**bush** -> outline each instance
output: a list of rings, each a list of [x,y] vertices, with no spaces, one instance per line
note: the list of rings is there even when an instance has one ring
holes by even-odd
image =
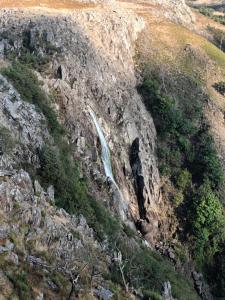
[[[144,297],[148,297],[148,299],[153,300],[162,300],[164,299],[159,293],[152,291],[147,290],[143,292],[144,296]]]
[[[202,184],[205,178],[209,178],[215,188],[219,188],[222,184],[224,180],[223,171],[217,153],[215,149],[213,140],[209,133],[209,126],[196,118],[202,118],[202,110],[203,105],[197,102],[192,104],[193,107],[196,105],[197,114],[194,113],[195,109],[193,109],[193,115],[187,114],[185,106],[180,105],[178,100],[173,99],[164,95],[160,92],[159,85],[155,80],[146,79],[143,84],[139,89],[142,95],[147,109],[151,112],[159,135],[158,142],[158,153],[160,168],[163,172],[163,175],[170,175],[171,179],[179,186],[179,180],[185,180],[185,178],[177,178],[184,172],[182,176],[185,176],[185,172],[188,172],[186,176],[192,177],[193,183]],[[191,179],[186,178],[190,184]]]
[[[220,16],[216,15],[212,17],[213,20],[223,25],[225,25],[225,16]]]
[[[51,134],[56,138],[60,136],[63,132],[62,128],[57,120],[57,117],[54,111],[51,107],[49,99],[41,89],[40,84],[36,75],[28,68],[24,65],[15,61],[11,66],[5,69],[1,70],[2,74],[7,77],[20,94],[23,100],[34,104],[46,117]]]
[[[64,143],[53,146],[47,145],[43,147],[40,153],[40,161],[41,167],[38,173],[41,183],[46,186],[50,184],[53,184],[55,188],[56,204],[60,207],[62,207],[72,214],[83,214],[87,220],[89,225],[94,229],[99,239],[103,240],[108,237],[109,239],[115,235],[119,231],[120,227],[119,223],[113,219],[105,207],[88,194],[87,182],[84,178],[80,178],[79,170],[72,158],[69,149],[64,141]]]
[[[150,250],[145,247],[137,249],[137,247],[131,247],[129,242],[126,242],[126,239],[121,238],[119,243],[117,239],[117,249],[120,249],[123,258],[124,268],[124,276],[129,285],[137,289],[141,287],[145,296],[150,297],[156,297],[152,299],[159,299],[162,288],[164,282],[170,281],[172,288],[172,293],[175,298],[179,300],[188,300],[190,299],[195,300],[199,299],[191,282],[181,274],[175,270],[173,264],[168,261],[168,260],[157,253]],[[121,274],[116,264],[113,264],[110,271],[112,280],[122,285],[123,284]]]
[[[224,181],[224,177],[222,167],[215,148],[213,139],[209,133],[209,126],[203,123],[199,130],[198,134],[193,138],[195,150],[195,157],[193,162],[190,168],[192,173],[193,178],[201,184],[207,177],[211,182],[212,187],[218,189],[222,185]]]
[[[14,285],[16,290],[17,290],[19,297],[20,300],[27,300],[31,299],[31,290],[29,286],[28,281],[27,274],[25,272],[21,272],[14,277],[10,277],[10,279]]]
[[[11,134],[9,130],[5,127],[0,125],[0,154],[3,153],[9,153],[13,148],[15,144],[15,142],[11,136]]]
[[[129,227],[128,225],[124,224],[123,225],[123,230],[127,237],[132,238],[134,238],[136,235],[136,231]]]
[[[199,12],[206,16],[223,25],[225,25],[225,16],[223,15],[216,15],[214,14],[215,10],[211,8],[203,7],[202,6],[199,10]]]
[[[177,191],[174,195],[173,199],[173,203],[176,208],[178,207],[182,204],[184,200],[184,196],[182,192],[181,191]]]
[[[224,96],[225,94],[225,82],[224,81],[220,81],[220,82],[214,84],[213,86],[220,94]]]
[[[186,169],[182,170],[181,171],[178,175],[176,179],[176,185],[179,190],[183,192],[185,191],[191,186],[192,182],[192,176],[190,172]]]
[[[225,239],[225,218],[223,208],[218,198],[211,188],[209,181],[205,181],[196,193],[193,204],[194,208],[191,212],[192,226],[194,232],[193,233],[196,238],[195,256],[200,264],[204,263],[208,260],[210,262],[215,254],[221,250],[220,245]]]
[[[50,43],[46,41],[45,35],[39,36],[38,44],[34,46],[31,39],[31,34],[30,30],[26,30],[21,34],[22,44],[18,49],[14,45],[16,38],[12,32],[8,32],[6,31],[1,34],[0,39],[7,39],[9,43],[12,47],[9,49],[5,50],[5,54],[8,59],[12,61],[17,60],[22,63],[32,68],[41,72],[45,70],[50,61],[52,56],[59,53],[61,50]],[[41,51],[39,50],[41,45]]]
[[[190,103],[191,109],[182,103],[182,99],[173,99],[163,94],[160,90],[159,83],[154,79],[147,78],[139,89],[142,95],[146,107],[152,114],[159,135],[158,140],[158,149],[159,167],[161,174],[169,176],[171,180],[175,185],[177,189],[173,196],[173,202],[179,214],[178,217],[184,227],[187,240],[191,241],[190,246],[193,251],[195,260],[200,268],[206,272],[214,286],[215,282],[210,275],[215,257],[219,255],[225,242],[225,221],[224,210],[218,197],[218,192],[221,188],[224,182],[224,177],[222,167],[215,148],[213,139],[210,134],[209,127],[204,121],[203,110],[204,103],[198,101]],[[219,270],[221,271],[220,289],[223,290],[223,270]],[[222,93],[223,85],[221,82],[220,87]]]
[[[206,16],[210,17],[214,16],[213,15],[214,10],[211,8],[203,7],[202,6],[199,10],[200,13]]]

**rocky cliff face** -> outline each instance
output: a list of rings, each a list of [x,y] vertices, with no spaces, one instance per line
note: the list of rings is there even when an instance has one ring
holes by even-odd
[[[50,76],[42,75],[45,91],[55,91],[60,99],[57,105],[59,112],[63,117],[63,121],[70,133],[70,142],[76,145],[78,156],[82,157],[82,163],[87,175],[104,177],[100,155],[100,151],[97,151],[98,157],[97,164],[93,158],[93,150],[98,140],[97,133],[89,114],[89,107],[95,112],[104,131],[112,154],[112,162],[115,176],[129,209],[127,217],[135,222],[144,223],[145,233],[151,231],[149,239],[153,240],[158,233],[158,227],[160,220],[159,212],[161,199],[160,192],[160,183],[155,153],[155,129],[151,117],[145,108],[140,97],[137,93],[133,59],[134,51],[134,43],[138,33],[144,28],[144,22],[142,18],[116,10],[106,9],[102,11],[93,11],[68,13],[55,15],[49,14],[43,16],[38,12],[29,11],[18,17],[18,11],[10,11],[8,15],[3,14],[2,23],[2,31],[11,32],[14,25],[18,24],[16,29],[14,47],[21,44],[21,32],[29,31],[30,45],[35,46],[41,54],[41,45],[44,38],[53,45],[61,49],[61,54],[51,62]],[[111,207],[116,211],[115,200]],[[91,150],[87,144],[92,144]],[[33,15],[30,23],[31,14]]]
[[[7,171],[12,172],[22,163],[30,163],[37,167],[38,163],[37,149],[40,149],[43,145],[44,139],[50,139],[44,116],[35,109],[34,105],[22,101],[20,96],[16,90],[7,81],[2,75],[0,77],[1,117],[1,126],[6,128],[10,133],[11,137],[10,138],[16,146],[8,152],[7,145],[2,144],[5,141],[1,141],[1,170],[2,174]]]
[[[33,294],[34,299],[43,299],[43,289],[47,299],[52,299],[53,295],[61,300],[65,295],[69,295],[73,287],[73,282],[83,275],[74,273],[74,268],[84,268],[87,278],[90,260],[94,266],[98,263],[99,271],[103,271],[105,267],[104,258],[101,247],[93,237],[93,230],[88,226],[83,216],[72,216],[62,209],[57,209],[54,205],[54,191],[53,187],[49,187],[45,193],[38,181],[32,182],[30,175],[22,170],[12,175],[6,174],[5,176],[1,175],[0,194],[1,222],[0,220],[0,241],[1,267],[6,273],[0,272],[0,289],[1,299],[21,299],[26,296],[23,292],[23,287],[18,287],[21,291],[19,298],[15,295],[15,288],[10,279],[15,276],[15,268],[19,269],[24,265],[29,266],[31,273],[38,275],[38,269],[45,269],[45,274],[39,283],[35,281],[36,289]],[[53,273],[61,278],[65,278],[63,294],[59,295],[60,281],[52,281]],[[101,280],[100,276],[97,280]]]
[[[25,46],[32,50],[38,58],[43,58],[47,45],[49,51],[58,49],[51,58],[46,69],[34,71],[42,83],[42,88],[46,94],[53,96],[54,100],[52,104],[62,125],[66,129],[67,135],[66,141],[73,150],[73,158],[78,160],[83,173],[89,180],[89,192],[104,203],[116,217],[125,215],[124,223],[139,230],[145,239],[145,245],[153,247],[159,241],[164,241],[173,234],[170,204],[163,200],[156,151],[156,131],[151,115],[146,109],[137,90],[138,81],[136,77],[135,52],[135,44],[138,36],[146,26],[142,16],[113,2],[108,5],[78,10],[60,10],[38,8],[14,9],[1,9],[0,14],[0,59],[4,66],[9,64],[6,52],[16,52],[20,57]],[[9,145],[0,145],[0,205],[2,218],[0,222],[0,253],[4,253],[3,265],[25,266],[32,269],[38,279],[38,265],[46,271],[40,284],[34,293],[36,299],[43,299],[42,291],[47,289],[47,299],[53,299],[57,293],[59,299],[73,292],[80,276],[82,277],[80,289],[90,283],[93,296],[105,299],[113,298],[105,280],[101,274],[108,272],[111,258],[107,252],[107,243],[99,243],[83,216],[70,215],[62,209],[57,209],[54,204],[54,189],[50,182],[46,192],[32,175],[22,169],[28,164],[37,169],[40,165],[39,154],[45,143],[52,141],[45,116],[32,104],[22,101],[21,96],[5,77],[0,76],[0,121],[3,132],[8,138]],[[194,17],[183,1],[172,1],[156,0],[151,2],[152,13],[186,25],[194,23]],[[94,111],[108,143],[111,154],[113,174],[123,196],[115,190],[105,176],[102,162],[99,137],[89,111]],[[0,289],[6,299],[13,296],[12,268],[7,276],[0,272]],[[166,281],[168,291],[164,293],[165,299],[173,299],[170,284]],[[60,283],[63,287],[63,277],[66,281],[65,294],[58,294]],[[49,280],[57,274],[62,278],[58,281]],[[44,259],[39,253],[50,253]],[[174,261],[174,254],[170,251],[169,257]],[[74,268],[81,270],[76,273]],[[131,245],[137,244],[131,240]],[[3,285],[7,287],[3,292]]]
[[[184,0],[179,1],[175,0],[168,0],[170,1],[162,0],[153,0],[152,3],[154,3],[158,4],[162,6],[163,10],[159,10],[162,16],[179,23],[190,26],[194,24],[195,18],[190,9],[186,4]]]

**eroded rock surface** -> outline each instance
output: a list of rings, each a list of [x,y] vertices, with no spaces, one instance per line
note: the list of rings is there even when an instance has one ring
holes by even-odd
[[[186,5],[185,0],[151,0],[150,3],[160,4],[163,8],[163,10],[159,10],[159,12],[158,13],[169,19],[178,23],[185,24],[183,25],[189,26],[195,22],[195,18],[191,11],[191,9]]]
[[[60,274],[66,279],[64,294],[69,294],[72,280],[76,278],[77,274],[72,271],[86,266],[86,276],[88,276],[89,263],[97,265],[98,258],[98,267],[101,272],[104,270],[104,263],[101,263],[101,258],[104,262],[104,254],[102,254],[102,248],[94,238],[93,231],[87,224],[86,220],[82,215],[78,216],[70,215],[62,209],[58,209],[51,205],[52,199],[52,195],[45,191],[39,186],[38,191],[33,187],[33,183],[28,173],[22,169],[12,176],[0,178],[0,210],[1,214],[0,227],[0,238],[1,242],[0,251],[0,261],[3,268],[3,274],[0,273],[0,293],[4,299],[8,299],[6,294],[14,291],[10,281],[10,274],[15,275],[13,266],[17,266],[17,268],[23,268],[25,264],[31,268],[35,274],[39,270],[44,271],[45,277],[41,281],[34,284],[39,287],[41,291],[47,293],[45,285],[43,287],[43,282],[48,281],[49,289],[57,293],[58,289],[57,285],[51,282],[53,272]]]
[[[8,149],[6,146],[2,145],[2,149],[0,155],[0,164],[1,172],[5,171],[6,173],[16,167],[16,165],[23,163],[30,163],[37,167],[39,165],[37,152],[43,145],[45,140],[50,138],[46,124],[45,118],[41,112],[38,112],[34,105],[22,101],[20,96],[13,86],[0,74],[0,121],[1,127],[9,131],[10,138],[12,141],[13,149]]]
[[[97,133],[89,114],[89,108],[96,112],[99,123],[101,124],[112,153],[112,162],[115,176],[129,209],[128,217],[136,222],[141,219],[152,233],[148,236],[152,241],[158,233],[158,227],[161,196],[160,191],[160,182],[155,153],[155,140],[156,136],[155,129],[151,116],[146,110],[136,89],[135,67],[133,59],[135,40],[138,34],[145,26],[142,18],[132,13],[107,8],[103,10],[89,11],[41,15],[38,11],[34,12],[29,11],[22,14],[16,10],[10,10],[6,16],[5,12],[1,19],[2,31],[11,31],[15,23],[18,25],[15,31],[15,37],[14,47],[21,44],[22,32],[29,32],[29,42],[31,47],[35,47],[41,54],[43,39],[61,50],[60,55],[51,61],[51,75],[42,78],[46,92],[54,90],[59,96],[57,107],[70,134],[70,141],[77,146],[78,154],[84,158],[83,166],[89,176],[100,169],[100,174],[104,175],[99,150],[97,165],[93,160],[93,152],[88,145],[96,146],[98,141]],[[139,140],[138,159],[135,163],[138,167],[138,175],[135,171],[130,159],[130,151],[135,140]],[[110,206],[115,208],[117,202],[112,200]],[[145,216],[140,210],[141,205],[146,210]],[[32,22],[29,20],[32,14]],[[142,182],[136,178],[142,178]]]

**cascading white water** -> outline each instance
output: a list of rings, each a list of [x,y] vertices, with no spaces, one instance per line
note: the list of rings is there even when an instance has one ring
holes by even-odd
[[[110,153],[107,142],[104,135],[103,131],[98,121],[94,112],[90,109],[89,111],[97,131],[100,140],[102,151],[101,156],[104,168],[105,173],[107,177],[108,178],[109,178],[119,194],[119,199],[120,197],[119,204],[119,212],[123,220],[126,220],[125,213],[127,210],[127,206],[124,200],[122,193],[119,188],[114,178],[112,171],[111,161],[110,157]]]
[[[97,119],[93,111],[90,110],[90,114],[92,118],[94,123],[97,130],[101,145],[102,151],[102,159],[106,176],[109,177],[112,182],[118,187],[114,179],[112,171],[110,155],[110,152],[105,138],[101,127],[97,120]]]

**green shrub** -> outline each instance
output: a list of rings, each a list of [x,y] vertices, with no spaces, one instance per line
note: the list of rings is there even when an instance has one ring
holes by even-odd
[[[177,209],[179,219],[184,228],[184,235],[185,233],[188,241],[191,235],[190,247],[193,251],[195,261],[202,270],[205,271],[210,281],[216,284],[211,275],[212,271],[212,266],[217,256],[221,254],[222,246],[225,242],[225,222],[224,209],[220,203],[219,195],[218,191],[223,187],[224,179],[223,170],[215,148],[213,139],[210,133],[209,126],[205,123],[203,112],[204,103],[197,100],[190,103],[191,109],[187,106],[189,102],[184,99],[173,99],[165,95],[161,92],[159,83],[154,79],[147,78],[139,89],[147,109],[152,113],[158,134],[158,148],[159,168],[162,174],[170,177],[171,181],[175,184],[177,191],[173,197],[173,201],[174,205]],[[222,289],[223,283],[223,270],[220,270],[220,289]],[[219,86],[223,89],[223,83]],[[177,284],[176,279],[173,284]]]
[[[223,25],[225,25],[225,16],[215,15],[212,17],[213,20]]]
[[[14,285],[16,290],[17,290],[18,294],[20,300],[27,300],[31,299],[31,290],[29,286],[28,281],[27,274],[24,272],[20,272],[22,273],[18,273],[15,277],[10,277],[10,279]]]
[[[214,84],[213,86],[220,94],[224,96],[225,94],[225,82],[224,81],[220,81],[220,82]]]
[[[15,37],[13,33],[5,31],[1,34],[0,39],[6,39],[12,47],[5,50],[5,54],[8,59],[12,61],[18,61],[36,70],[41,72],[45,70],[54,54],[59,54],[60,49],[45,40],[44,35],[40,36],[39,37],[38,45],[37,43],[35,46],[31,43],[31,34],[30,30],[26,30],[22,32],[21,37],[22,41],[22,45],[18,48],[14,46],[14,41],[19,37]],[[41,46],[41,51],[39,50]]]
[[[185,191],[191,186],[192,182],[192,176],[190,172],[186,169],[182,170],[181,171],[178,175],[176,179],[176,185],[179,190],[183,192],[184,191]]]
[[[65,142],[56,146],[45,145],[40,152],[40,161],[41,167],[38,174],[43,185],[48,186],[50,183],[54,185],[55,189],[56,204],[60,207],[62,207],[70,213],[83,214],[86,218],[90,226],[96,231],[97,237],[101,240],[112,237],[114,235],[119,231],[120,227],[119,223],[111,217],[110,213],[107,210],[102,204],[89,195],[87,183],[85,179],[80,177],[78,166],[74,162],[71,156],[70,152]]]
[[[199,10],[199,12],[206,16],[223,25],[225,25],[225,16],[223,15],[216,15],[214,14],[215,10],[211,8],[205,7],[201,7]]]
[[[36,70],[41,71],[39,72],[44,71],[44,70],[46,66],[49,62],[49,58],[48,58],[45,56],[36,55],[25,50],[23,50],[20,54],[19,61]],[[11,58],[11,59],[16,58],[16,54],[12,53],[11,52],[8,56],[12,57]]]
[[[210,17],[214,16],[213,15],[214,10],[211,8],[205,7],[201,7],[199,10],[200,13],[206,16]]]
[[[210,262],[215,254],[221,250],[220,247],[221,243],[225,240],[225,218],[223,208],[221,203],[217,196],[213,191],[210,185],[210,181],[205,181],[196,193],[193,204],[194,208],[191,212],[192,227],[196,238],[196,244],[195,251],[197,259],[200,264],[204,263],[208,261]]]
[[[194,113],[195,109],[193,109],[193,115],[190,115],[190,111],[187,112],[186,108],[180,104],[178,100],[173,99],[164,95],[160,92],[159,85],[155,80],[146,79],[139,88],[139,90],[143,96],[144,101],[147,108],[152,114],[159,135],[158,142],[158,153],[160,168],[164,173],[170,175],[172,180],[179,185],[178,181],[182,179],[177,178],[185,168],[190,173],[194,182],[201,185],[205,178],[209,178],[216,189],[223,184],[224,178],[222,168],[217,153],[215,149],[213,140],[209,133],[209,126],[203,122],[199,122],[202,118],[203,102],[201,105],[196,101],[196,106],[197,114]],[[193,107],[195,107],[195,103],[191,103]]]
[[[141,287],[145,296],[159,297],[164,281],[170,281],[172,286],[172,292],[174,297],[179,300],[188,300],[190,299],[195,300],[199,299],[195,291],[194,287],[189,280],[175,270],[173,264],[169,262],[166,258],[161,256],[157,253],[150,250],[145,247],[138,249],[136,247],[132,248],[129,243],[122,237],[118,243],[117,239],[117,249],[120,249],[123,258],[124,268],[124,276],[129,285],[137,289]],[[117,265],[118,264],[113,264],[110,270],[111,280],[120,284],[123,285],[121,274]],[[161,298],[152,298],[156,300]]]
[[[48,97],[45,94],[40,87],[40,83],[36,75],[26,66],[18,62],[14,62],[11,66],[5,69],[1,70],[2,74],[7,77],[20,94],[23,100],[34,104],[45,116],[47,120],[49,128],[51,133],[55,138],[60,136],[63,132],[62,128],[57,120],[57,117],[54,111],[51,107]]]
[[[125,232],[126,236],[130,238],[134,238],[136,236],[136,232],[127,225],[125,224],[123,224],[123,231]]]
[[[127,300],[127,297],[123,294],[125,294],[120,285],[116,284],[112,282],[110,282],[110,286],[109,287],[110,289],[113,293],[113,299],[118,300]]]
[[[0,153],[7,153],[11,152],[15,144],[15,142],[11,135],[10,131],[5,127],[0,125]]]
[[[148,299],[153,300],[163,300],[164,298],[158,293],[153,291],[147,290],[143,292],[144,296],[144,297],[148,297]]]
[[[199,130],[198,134],[194,137],[195,157],[190,169],[191,169],[192,175],[194,179],[201,183],[207,178],[211,181],[212,186],[217,189],[222,185],[224,181],[224,177],[222,167],[215,148],[213,139],[209,132],[209,126],[203,123]]]
[[[58,287],[58,292],[61,291],[63,291],[63,295],[67,294],[67,296],[70,292],[71,288],[70,280],[69,282],[68,277],[64,276],[59,272],[54,270],[51,274],[50,277],[51,277],[51,281]]]
[[[183,265],[184,264],[188,261],[188,259],[187,252],[185,251],[187,251],[184,246],[180,245],[175,245],[174,247],[174,251],[177,257]]]
[[[174,195],[173,199],[173,203],[175,207],[179,207],[183,202],[184,200],[184,196],[182,192],[181,191],[177,191]]]

